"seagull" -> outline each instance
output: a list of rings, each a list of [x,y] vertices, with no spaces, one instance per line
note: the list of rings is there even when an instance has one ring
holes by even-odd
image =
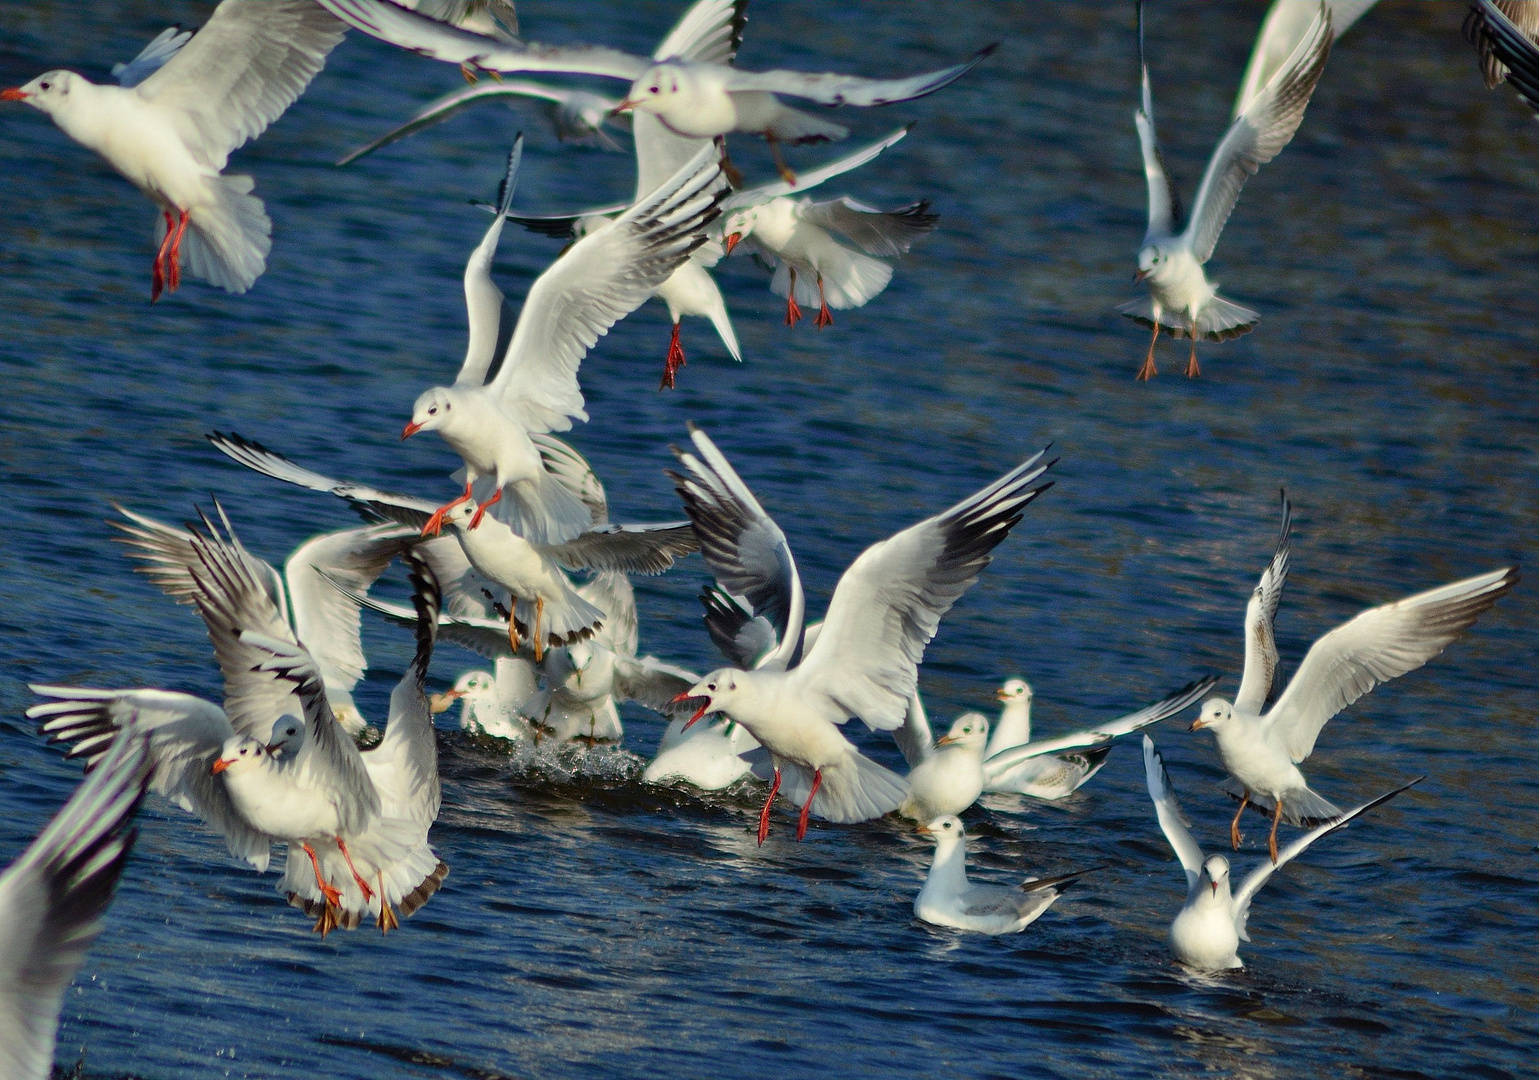
[[[770,753],[775,779],[759,819],[758,842],[767,838],[770,812],[784,772],[790,771],[793,791],[807,790],[798,821],[797,839],[804,837],[810,811],[838,824],[870,820],[898,808],[908,796],[904,780],[860,753],[838,728],[854,715],[875,731],[900,727],[924,651],[944,615],[992,558],[990,553],[1020,519],[1025,506],[1050,485],[1032,486],[1050,466],[1040,453],[950,509],[867,549],[846,571],[836,589],[820,634],[809,648],[804,639],[805,599],[787,539],[706,434],[691,424],[693,451],[674,449],[684,471],[670,473],[698,534],[707,563],[724,591],[748,598],[755,615],[769,614],[780,642],[752,671],[730,666],[711,672],[681,696],[699,703],[689,723],[718,712],[743,725]]]
[[[476,504],[477,518],[495,503],[503,503],[498,515],[520,535],[535,543],[562,543],[583,532],[589,522],[581,504],[548,476],[532,435],[571,428],[572,419],[588,419],[576,373],[583,356],[614,323],[639,306],[705,239],[705,229],[717,215],[719,164],[713,147],[707,147],[609,227],[575,244],[534,282],[494,375],[492,349],[477,350],[477,305],[471,308],[472,342],[454,386],[431,388],[419,396],[401,438],[436,430],[465,461],[465,492],[441,511],[472,499],[477,480],[492,479],[492,493]],[[517,145],[504,184],[504,206],[517,168]]]
[[[1271,78],[1287,61],[1300,41],[1308,33],[1321,5],[1321,0],[1273,0],[1259,31],[1232,111],[1231,120],[1238,119]],[[1334,40],[1339,41],[1349,28],[1373,7],[1377,0],[1324,0],[1323,6],[1329,11]]]
[[[787,299],[786,326],[794,326],[803,317],[800,304],[819,306],[813,323],[820,329],[834,322],[830,309],[861,307],[885,289],[894,271],[884,259],[906,254],[914,243],[935,229],[939,216],[929,212],[929,201],[920,201],[892,211],[881,211],[847,197],[822,202],[781,196],[730,212],[724,217],[725,251],[730,254],[743,239],[776,267],[770,291]],[[834,233],[850,239],[856,248],[838,242]]]
[[[299,97],[343,36],[346,27],[311,0],[222,0],[205,26],[191,36],[174,28],[162,33],[132,62],[118,69],[119,85],[98,85],[69,70],[48,71],[21,87],[0,90],[0,99],[24,102],[48,114],[71,139],[96,152],[161,208],[164,225],[152,272],[152,300],[179,287],[184,249],[189,273],[231,293],[245,293],[265,270],[272,226],[261,200],[251,194],[255,181],[248,175],[222,175],[231,152],[259,135]]]
[[[352,737],[364,736],[369,727],[350,694],[368,667],[361,646],[359,604],[347,599],[328,583],[328,579],[346,582],[353,592],[365,595],[391,562],[408,550],[418,538],[416,530],[387,523],[323,534],[304,543],[291,554],[281,574],[263,560],[245,553],[263,577],[274,605],[284,614],[295,636],[304,641],[321,672],[334,717]],[[194,604],[198,589],[189,568],[197,563],[188,534],[113,504],[129,523],[108,522],[126,535],[121,540],[148,564],[140,569],[179,603]]]
[[[909,794],[897,813],[914,821],[927,822],[933,818],[957,816],[972,806],[984,790],[985,778],[983,764],[984,750],[989,737],[989,722],[981,713],[971,712],[958,717],[945,736],[937,739],[926,755],[912,765],[908,778]],[[909,711],[923,708],[916,692],[910,699]]]
[[[1239,821],[1247,804],[1271,812],[1269,851],[1274,864],[1278,863],[1277,830],[1281,820],[1306,827],[1340,818],[1343,811],[1311,789],[1297,766],[1309,757],[1324,723],[1378,685],[1414,670],[1441,653],[1520,580],[1517,567],[1495,570],[1364,611],[1314,642],[1289,684],[1269,710],[1262,713],[1277,670],[1274,628],[1275,613],[1288,568],[1292,510],[1284,493],[1282,534],[1273,558],[1247,605],[1245,668],[1235,702],[1211,697],[1189,730],[1211,729],[1230,781],[1225,790],[1240,802],[1230,830],[1233,849],[1240,849]]]
[[[1465,37],[1479,50],[1485,83],[1491,89],[1503,81],[1508,82],[1530,108],[1539,113],[1539,34],[1539,2],[1531,0],[1478,0],[1471,7],[1464,24]]]
[[[538,691],[535,668],[521,657],[508,657],[497,662],[497,673],[475,670],[463,673],[448,692],[430,696],[430,707],[435,714],[449,709],[457,699],[461,704],[460,727],[467,732],[515,741],[533,738],[533,728],[518,708]]]
[[[1099,771],[1110,752],[1110,742],[1174,715],[1200,700],[1219,680],[1211,676],[1190,683],[1158,702],[1103,724],[1050,739],[1032,742],[1030,712],[1033,693],[1024,679],[1013,678],[1006,681],[996,695],[1004,704],[999,721],[994,728],[984,755],[985,791],[1021,794],[1045,800],[1061,799],[1075,791]]]
[[[736,131],[762,135],[769,141],[784,179],[793,184],[796,176],[779,159],[779,143],[843,139],[846,128],[781,104],[776,94],[806,99],[822,105],[871,107],[914,99],[937,91],[967,73],[998,47],[998,42],[985,47],[960,64],[907,78],[875,79],[837,74],[813,74],[783,70],[751,72],[716,59],[691,60],[675,55],[660,62],[613,49],[591,46],[557,47],[498,41],[438,22],[384,0],[318,0],[327,10],[362,32],[419,54],[472,69],[507,72],[557,72],[618,78],[632,84],[616,111],[638,110],[656,115],[672,132],[689,138],[710,139]],[[741,29],[743,0],[701,0],[685,16]]]
[[[1237,953],[1240,940],[1250,941],[1246,927],[1251,901],[1275,870],[1297,856],[1319,838],[1347,825],[1351,820],[1397,796],[1426,777],[1419,777],[1310,831],[1251,872],[1232,895],[1229,862],[1222,854],[1205,857],[1189,830],[1189,824],[1177,800],[1162,758],[1148,734],[1142,737],[1146,779],[1160,826],[1185,871],[1188,889],[1186,901],[1171,926],[1168,941],[1173,956],[1181,963],[1206,972],[1244,967]]]
[[[373,518],[392,521],[426,532],[437,522],[448,527],[482,581],[517,601],[512,611],[503,614],[513,654],[519,652],[521,636],[531,637],[536,662],[542,660],[547,646],[559,646],[590,636],[605,613],[585,598],[564,574],[563,569],[659,574],[699,546],[687,522],[633,525],[594,522],[592,510],[550,470],[549,461],[576,453],[555,438],[542,435],[532,440],[542,458],[541,471],[576,503],[587,521],[587,529],[566,544],[533,544],[471,502],[452,503],[447,512],[427,500],[384,492],[361,484],[340,481],[309,470],[249,439],[215,432],[206,438],[230,457],[265,475],[314,490],[336,494]],[[445,574],[442,580],[457,580],[460,574]]]
[[[916,917],[928,923],[962,930],[993,935],[1019,932],[1043,914],[1073,881],[1091,870],[1083,870],[1046,879],[1029,879],[1016,888],[969,882],[966,873],[966,840],[962,822],[955,815],[941,815],[915,830],[933,838],[937,849],[924,884],[913,904]]]
[[[47,1080],[53,1073],[56,1032],[65,992],[103,926],[102,920],[136,837],[131,825],[151,777],[146,739],[126,734],[116,739],[101,761],[39,836],[0,876],[0,1073],[13,1080]]]
[[[1192,350],[1186,372],[1188,378],[1199,375],[1195,346],[1198,336],[1217,342],[1249,333],[1261,316],[1218,295],[1203,271],[1247,179],[1292,139],[1323,70],[1333,39],[1331,13],[1322,5],[1292,51],[1232,123],[1210,159],[1187,224],[1178,234],[1179,209],[1155,135],[1148,68],[1143,59],[1142,4],[1139,23],[1142,105],[1135,113],[1148,187],[1148,227],[1139,253],[1135,281],[1146,282],[1150,296],[1119,305],[1118,312],[1153,329],[1149,350],[1137,377],[1141,382],[1155,375],[1154,346],[1162,326],[1174,337],[1189,336]]]

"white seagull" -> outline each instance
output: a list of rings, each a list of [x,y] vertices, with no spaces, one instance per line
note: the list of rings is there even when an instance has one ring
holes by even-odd
[[[1271,709],[1262,713],[1278,668],[1273,621],[1289,564],[1291,508],[1284,493],[1282,534],[1273,558],[1247,605],[1245,667],[1234,703],[1218,698],[1208,699],[1190,730],[1211,729],[1231,781],[1224,789],[1240,802],[1231,827],[1231,845],[1237,851],[1242,839],[1238,824],[1247,804],[1271,813],[1269,849],[1274,864],[1278,861],[1277,830],[1281,820],[1306,827],[1339,818],[1343,811],[1311,789],[1297,766],[1309,757],[1324,723],[1378,685],[1414,670],[1441,653],[1520,580],[1517,567],[1495,570],[1364,611],[1316,641]]]
[[[690,60],[675,56],[658,61],[606,48],[590,46],[557,47],[499,41],[441,23],[384,0],[318,0],[333,14],[365,33],[417,53],[467,68],[507,72],[559,72],[620,78],[632,84],[618,109],[651,112],[678,135],[705,140],[737,131],[762,135],[770,142],[783,176],[794,184],[795,176],[779,160],[778,143],[842,139],[848,132],[842,126],[782,105],[775,95],[797,97],[825,105],[878,106],[922,97],[955,81],[997,48],[997,43],[986,47],[958,65],[906,78],[880,79],[779,70],[754,73],[717,60]],[[741,0],[703,0],[687,16],[741,27]],[[718,7],[731,13],[725,19],[713,13]]]
[[[137,834],[130,826],[152,775],[146,743],[142,736],[122,735],[35,841],[0,876],[0,1073],[11,1080],[47,1080],[53,1073],[57,1025],[65,991],[103,928],[102,920]]]
[[[1136,378],[1146,380],[1155,374],[1154,347],[1162,326],[1174,337],[1187,336],[1192,340],[1187,376],[1199,375],[1195,345],[1198,337],[1220,342],[1250,332],[1260,315],[1218,296],[1203,270],[1248,178],[1292,140],[1323,70],[1333,39],[1331,14],[1323,4],[1291,52],[1232,123],[1210,158],[1186,227],[1178,233],[1180,210],[1156,140],[1148,69],[1143,60],[1142,8],[1139,4],[1142,105],[1135,113],[1148,189],[1148,225],[1139,255],[1135,280],[1147,283],[1149,296],[1118,306],[1118,312],[1152,329],[1149,350]]]
[[[989,736],[989,722],[982,714],[971,712],[958,717],[946,734],[935,741],[919,759],[911,764],[908,778],[909,794],[897,813],[916,821],[927,822],[934,818],[959,815],[974,804],[984,790],[985,776],[983,764],[984,752]],[[917,691],[910,700],[909,715],[924,712]],[[911,727],[907,717],[901,732]]]
[[[1019,932],[1045,912],[1074,880],[1091,870],[1083,870],[1046,879],[1029,879],[1016,888],[970,882],[966,874],[966,838],[961,820],[953,815],[942,815],[917,828],[917,832],[933,837],[936,850],[926,880],[914,902],[915,916],[928,923],[973,932],[994,935]]]
[[[752,671],[728,666],[710,673],[683,695],[700,702],[690,722],[718,712],[741,724],[769,751],[776,775],[759,820],[759,841],[767,837],[770,810],[785,772],[794,792],[804,791],[797,836],[804,837],[809,813],[840,824],[868,820],[897,809],[908,795],[904,780],[860,753],[838,728],[855,715],[874,731],[899,728],[917,681],[917,666],[941,619],[991,559],[990,553],[1020,519],[1026,505],[1050,485],[1033,486],[1051,465],[1040,453],[955,506],[868,548],[840,578],[819,635],[809,647],[804,639],[805,599],[786,537],[704,432],[691,425],[693,451],[675,450],[685,472],[670,474],[693,522],[707,563],[724,591],[747,598],[756,616],[768,614],[780,642]]]
[[[231,152],[259,135],[299,97],[343,35],[346,27],[311,0],[222,0],[205,26],[190,36],[173,28],[159,35],[136,60],[116,71],[122,85],[98,85],[69,70],[49,71],[20,87],[0,90],[0,99],[22,101],[47,113],[69,137],[98,154],[160,207],[164,222],[152,275],[152,300],[179,287],[183,252],[191,274],[231,293],[245,293],[263,272],[270,247],[271,223],[260,200],[251,194],[255,181],[248,175],[221,175]]]
[[[1171,925],[1168,941],[1171,952],[1180,963],[1199,970],[1212,971],[1244,967],[1237,953],[1240,940],[1250,941],[1246,926],[1251,902],[1258,891],[1278,868],[1295,858],[1320,837],[1346,826],[1351,820],[1393,798],[1421,780],[1421,776],[1302,835],[1270,861],[1262,860],[1233,894],[1228,860],[1220,854],[1205,858],[1190,831],[1156,746],[1146,734],[1143,739],[1146,780],[1160,826],[1185,871],[1188,889],[1186,901]]]
[[[705,229],[717,215],[720,166],[713,148],[707,147],[610,226],[576,243],[533,283],[497,369],[493,347],[480,348],[478,304],[471,303],[471,344],[454,385],[426,390],[417,400],[402,439],[422,431],[437,431],[465,461],[465,492],[442,510],[474,498],[476,481],[486,477],[493,489],[477,505],[477,516],[499,502],[498,516],[518,534],[535,543],[562,543],[582,533],[591,522],[585,508],[548,474],[532,435],[571,428],[572,421],[588,419],[576,372],[584,355],[611,326],[644,302],[705,239]],[[504,188],[504,209],[517,163],[516,147]],[[495,339],[497,323],[487,316],[484,323]],[[490,231],[482,249],[497,242]],[[499,229],[505,208],[493,226]]]
[[[467,732],[515,741],[532,738],[533,728],[519,710],[539,690],[534,666],[517,657],[497,661],[497,672],[474,670],[462,673],[448,692],[430,695],[430,708],[436,714],[448,710],[456,700],[461,703],[460,727]],[[454,619],[446,615],[440,618]]]

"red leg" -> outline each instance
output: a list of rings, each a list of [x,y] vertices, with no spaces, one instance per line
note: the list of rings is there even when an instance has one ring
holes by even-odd
[[[491,498],[482,503],[479,503],[476,512],[471,519],[469,527],[473,529],[479,526],[488,508],[501,500],[502,496],[502,490],[500,487]]]
[[[661,382],[660,389],[672,389],[675,385],[675,376],[678,369],[686,365],[685,353],[682,347],[680,336],[681,332],[681,323],[677,322],[673,325],[670,344],[665,363],[665,368]]]
[[[804,839],[808,825],[808,818],[811,804],[821,786],[821,769],[815,770],[810,793],[800,812],[796,837],[799,842]]]
[[[302,849],[308,856],[312,864],[317,884],[327,903],[334,907],[340,907],[341,896],[338,890],[323,879],[316,854],[310,845],[305,843],[301,845]]]
[[[1157,318],[1153,323],[1153,331],[1147,355],[1136,377],[1137,381],[1147,381],[1157,373],[1154,358],[1155,343],[1157,342],[1160,326]]]
[[[167,292],[174,292],[180,287],[180,248],[189,223],[189,212],[181,209],[167,260]]]
[[[1191,319],[1190,327],[1191,351],[1188,365],[1185,373],[1188,378],[1193,378],[1200,375],[1200,368],[1197,361],[1196,351],[1197,329],[1195,319]]]
[[[785,323],[788,326],[794,326],[804,316],[795,299],[796,272],[793,266],[789,271],[790,287],[787,298],[787,311]]]
[[[164,264],[171,242],[175,224],[170,212],[162,210],[166,227],[166,231],[161,240],[152,268],[152,303],[156,301],[164,290],[165,283]]]
[[[343,856],[356,883],[363,894],[365,901],[372,900],[374,892],[370,885],[359,875],[351,860],[350,855],[344,841],[338,836],[336,842]]]
[[[761,812],[757,837],[758,843],[761,847],[769,834],[769,819],[772,806],[781,784],[781,772],[777,765],[774,771],[774,779],[769,793]]]
[[[819,329],[833,324],[834,319],[824,297],[824,287],[822,278],[820,273],[817,280],[820,304],[820,310],[814,320],[815,326]]]
[[[1275,798],[1273,819],[1269,839],[1269,851],[1272,863],[1276,865],[1278,860],[1277,841],[1277,831],[1283,807],[1282,797]]]
[[[438,508],[423,527],[421,535],[425,537],[438,535],[442,529],[444,518],[448,511],[472,498],[472,483],[467,479],[464,491],[461,496]]]

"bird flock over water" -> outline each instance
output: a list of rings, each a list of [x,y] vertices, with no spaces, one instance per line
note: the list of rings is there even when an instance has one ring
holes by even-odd
[[[61,996],[84,960],[133,843],[132,815],[150,791],[219,833],[232,855],[262,873],[282,848],[280,891],[325,934],[369,924],[389,933],[448,884],[452,857],[432,842],[441,799],[434,717],[458,709],[462,728],[501,746],[614,745],[625,736],[618,706],[629,701],[669,719],[643,782],[711,790],[761,786],[763,810],[745,825],[765,844],[780,803],[799,842],[814,819],[847,827],[897,814],[935,842],[933,864],[913,906],[922,921],[990,935],[1022,931],[1091,868],[1014,885],[970,881],[962,815],[987,792],[1061,800],[1095,777],[1118,739],[1139,732],[1153,814],[1185,872],[1187,888],[1168,935],[1175,960],[1204,972],[1237,967],[1251,902],[1268,878],[1309,846],[1414,785],[1420,776],[1343,811],[1300,773],[1326,723],[1369,691],[1436,658],[1519,580],[1516,567],[1491,570],[1372,608],[1319,637],[1283,687],[1273,629],[1290,565],[1292,509],[1283,493],[1279,539],[1244,610],[1242,679],[1232,701],[1211,695],[1219,677],[1206,675],[1127,715],[1052,738],[1034,738],[1031,685],[1017,676],[1002,682],[998,719],[968,711],[937,738],[920,697],[919,667],[940,623],[1051,484],[1049,452],[1040,450],[950,507],[866,548],[845,570],[818,621],[809,607],[791,541],[730,459],[744,448],[685,421],[668,470],[681,504],[650,522],[613,522],[602,481],[562,434],[587,421],[580,363],[615,323],[656,296],[673,322],[658,381],[665,391],[683,376],[683,317],[707,318],[732,360],[745,360],[713,271],[725,258],[750,251],[785,304],[785,324],[823,326],[878,299],[902,259],[940,223],[926,199],[890,210],[810,193],[916,136],[911,124],[849,154],[794,171],[782,148],[845,138],[829,107],[886,107],[943,90],[995,54],[993,43],[934,71],[888,78],[738,67],[748,0],[697,0],[647,58],[599,45],[549,47],[526,41],[509,0],[221,0],[201,29],[167,28],[105,85],[56,69],[0,96],[39,109],[148,196],[159,211],[150,300],[197,281],[242,294],[264,273],[274,230],[251,176],[225,173],[230,154],[282,117],[351,29],[460,69],[467,83],[338,162],[339,166],[492,99],[542,102],[561,142],[615,152],[629,127],[638,175],[631,201],[537,216],[517,213],[523,135],[512,146],[484,236],[465,261],[468,344],[457,375],[417,396],[400,438],[435,432],[462,462],[440,491],[399,494],[326,474],[232,431],[207,436],[231,460],[273,479],[344,499],[367,523],[305,541],[279,570],[247,550],[218,500],[183,527],[115,506],[123,551],[173,602],[193,608],[205,625],[225,687],[221,704],[170,689],[38,685],[29,717],[88,772],[75,797],[0,879],[0,1074],[49,1076]],[[1148,227],[1135,261],[1146,294],[1115,309],[1152,331],[1137,380],[1154,377],[1159,333],[1188,339],[1186,375],[1199,376],[1196,344],[1250,333],[1261,316],[1219,295],[1205,268],[1246,181],[1294,137],[1335,43],[1372,3],[1277,0],[1264,21],[1227,129],[1185,215],[1159,149],[1139,5],[1140,91],[1134,117],[1148,188]],[[1235,802],[1228,847],[1241,850],[1246,808],[1265,816],[1266,840],[1255,869],[1234,886],[1225,854],[1203,855],[1149,729],[1196,705],[1191,730],[1211,730]],[[642,652],[632,576],[664,573],[697,551],[713,579],[700,594],[705,630],[727,662],[704,676]],[[1539,110],[1539,3],[1479,0],[1464,23],[1489,86],[1504,81]],[[351,696],[369,666],[359,637],[364,613],[411,629],[416,651],[376,726]],[[508,221],[566,243],[515,310],[493,279],[492,264]],[[492,663],[430,693],[429,664],[444,641]],[[727,141],[751,137],[769,144],[776,175],[750,183],[730,160]],[[908,772],[886,768],[845,732],[852,718],[892,738]],[[397,564],[410,584],[409,604],[371,593]],[[607,80],[619,95],[538,80],[551,75]]]

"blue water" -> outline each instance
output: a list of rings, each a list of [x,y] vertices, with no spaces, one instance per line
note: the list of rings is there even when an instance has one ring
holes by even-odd
[[[1340,42],[1297,139],[1249,184],[1210,267],[1232,297],[1264,313],[1251,337],[1201,350],[1203,378],[1182,379],[1183,347],[1162,342],[1159,378],[1133,382],[1146,337],[1109,309],[1127,297],[1145,204],[1131,114],[1136,77],[1131,6],[756,3],[744,65],[919,71],[1001,37],[1006,47],[964,81],[927,101],[840,118],[866,139],[917,118],[914,136],[832,192],[887,206],[929,197],[943,220],[869,307],[789,331],[753,263],[734,258],[719,273],[747,359],[732,365],[701,322],[685,326],[690,361],[674,394],[655,393],[668,327],[657,303],[624,321],[582,365],[591,421],[572,438],[599,468],[620,517],[675,517],[667,447],[693,418],[714,435],[791,538],[816,607],[863,546],[952,502],[1051,440],[1057,479],[943,626],[920,674],[933,716],[986,707],[1004,676],[1031,679],[1042,733],[1131,709],[1207,671],[1238,675],[1243,605],[1274,544],[1280,484],[1296,502],[1293,570],[1278,627],[1287,672],[1317,635],[1371,603],[1533,556],[1538,521],[1534,408],[1539,130],[1509,92],[1484,89],[1454,5],[1382,4]],[[444,889],[396,934],[311,935],[308,921],[180,812],[153,798],[104,934],[66,999],[58,1061],[94,1076],[556,1077],[799,1076],[1513,1076],[1531,1072],[1537,1014],[1535,586],[1526,581],[1440,659],[1370,696],[1327,727],[1307,773],[1329,798],[1349,804],[1425,771],[1420,787],[1291,864],[1257,899],[1244,971],[1202,980],[1173,965],[1162,940],[1184,890],[1150,808],[1135,747],[1119,748],[1091,785],[1059,806],[1000,802],[968,813],[974,876],[1001,881],[1107,863],[1021,936],[966,937],[912,920],[928,846],[894,822],[814,827],[798,845],[783,814],[762,850],[752,842],[756,789],[716,797],[642,787],[636,762],[611,752],[570,774],[524,768],[446,728],[441,734],[444,807],[433,840],[453,869]],[[608,201],[631,191],[629,158],[558,146],[534,111],[482,108],[341,171],[328,163],[460,81],[455,70],[350,37],[298,105],[233,164],[254,175],[276,225],[269,272],[242,298],[194,284],[149,306],[152,208],[31,109],[0,112],[0,506],[0,862],[23,848],[79,780],[21,716],[35,680],[220,691],[201,624],[131,571],[104,523],[109,498],[173,521],[219,494],[250,548],[276,561],[308,535],[352,523],[344,506],[243,472],[202,442],[206,429],[237,430],[335,475],[448,495],[452,454],[435,439],[396,440],[415,394],[456,370],[464,335],[459,277],[514,133],[529,133],[519,204],[537,212]],[[1162,135],[1188,199],[1225,121],[1262,5],[1153,3],[1148,31]],[[0,78],[7,86],[64,63],[97,78],[171,20],[201,21],[207,5],[165,1],[79,4],[0,1]],[[519,10],[530,37],[650,49],[683,5],[528,1]],[[693,597],[706,572],[696,559],[640,587],[643,650],[703,670],[715,664]],[[1156,731],[1200,839],[1216,848],[1230,816],[1212,743],[1181,720]],[[408,654],[407,634],[369,622],[364,712],[377,718]],[[547,240],[508,232],[496,271],[515,302],[556,252]],[[628,709],[626,746],[646,756],[661,721]],[[433,663],[438,686],[479,662],[447,645]],[[744,141],[734,157],[762,176],[768,157]],[[896,760],[885,740],[858,733],[874,755]]]

